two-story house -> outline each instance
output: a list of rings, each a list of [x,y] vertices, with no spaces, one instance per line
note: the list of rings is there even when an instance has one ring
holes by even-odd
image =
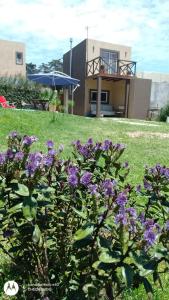
[[[74,113],[80,115],[95,115],[99,117],[100,115],[115,116],[121,116],[131,118],[136,118],[145,119],[149,108],[151,88],[151,80],[138,78],[136,76],[136,62],[131,61],[131,48],[126,46],[118,45],[113,44],[90,39],[85,39],[68,52],[63,57],[63,71],[69,75],[71,65],[71,76],[80,80],[80,86],[76,91],[74,95]]]
[[[26,76],[26,72],[25,53],[25,47],[24,43],[16,42],[12,41],[0,40],[0,76],[12,76],[19,75]]]

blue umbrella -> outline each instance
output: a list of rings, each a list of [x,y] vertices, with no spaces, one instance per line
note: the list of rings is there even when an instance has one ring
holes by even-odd
[[[47,73],[29,74],[27,76],[28,79],[41,84],[55,87],[56,86],[60,86],[65,87],[79,85],[80,80],[71,77],[68,75],[64,73],[56,71],[57,72]]]

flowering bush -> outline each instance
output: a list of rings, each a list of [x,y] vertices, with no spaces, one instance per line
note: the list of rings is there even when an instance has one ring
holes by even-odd
[[[0,230],[2,237],[1,248],[11,259],[11,272],[20,286],[20,299],[57,299],[61,300],[70,299],[116,299],[127,288],[136,288],[142,283],[147,293],[153,293],[152,280],[157,281],[161,284],[160,273],[168,271],[169,253],[169,203],[168,199],[169,187],[169,168],[158,165],[152,168],[146,167],[143,184],[135,187],[127,182],[129,167],[127,162],[123,163],[118,161],[126,147],[121,144],[113,144],[112,141],[106,140],[102,143],[94,143],[91,137],[85,145],[78,141],[73,142],[73,160],[66,160],[60,159],[59,154],[64,150],[62,145],[55,151],[53,141],[46,141],[47,152],[30,152],[31,146],[38,139],[33,136],[21,136],[16,132],[12,132],[8,138],[8,150],[0,154]],[[31,284],[38,285],[37,289],[30,288]]]

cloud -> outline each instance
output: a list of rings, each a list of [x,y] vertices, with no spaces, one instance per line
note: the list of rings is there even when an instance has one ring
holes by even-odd
[[[5,39],[19,40],[26,43],[27,51],[27,61],[38,63],[44,62],[61,57],[63,53],[69,50],[69,39],[73,36],[73,45],[86,38],[87,34],[86,28],[88,25],[88,34],[90,38],[132,46],[133,59],[139,62],[140,69],[150,70],[151,66],[155,69],[155,61],[161,62],[162,68],[169,72],[169,68],[162,62],[167,61],[169,49],[169,25],[168,18],[169,4],[168,0],[130,0],[126,1],[110,0],[85,0],[83,1],[77,0],[9,0],[0,0],[0,19],[1,37]]]

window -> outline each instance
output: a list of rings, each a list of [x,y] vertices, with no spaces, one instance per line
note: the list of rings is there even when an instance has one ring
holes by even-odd
[[[117,71],[117,66],[119,54],[117,51],[113,51],[104,49],[99,50],[101,51],[101,56],[103,60],[103,64],[105,61],[105,71],[109,74],[116,73]]]
[[[21,65],[23,64],[23,53],[21,52],[16,52],[16,64]]]
[[[103,103],[107,104],[109,101],[109,91],[103,90],[101,92],[101,103]],[[97,99],[97,90],[90,90],[90,102],[92,103],[96,103]]]

